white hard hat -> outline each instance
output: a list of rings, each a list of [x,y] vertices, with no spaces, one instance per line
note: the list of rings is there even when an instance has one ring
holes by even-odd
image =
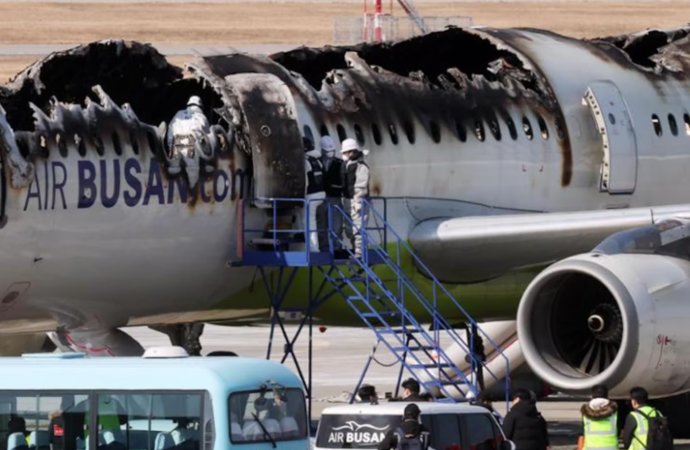
[[[341,145],[341,153],[343,153],[351,151],[359,151],[359,147],[357,142],[356,140],[352,138],[348,138],[343,141]]]
[[[197,106],[201,108],[203,107],[200,97],[196,96],[191,96],[188,101],[187,106]]]
[[[333,140],[330,136],[326,135],[321,138],[320,142],[320,146],[322,150],[327,151],[335,151],[335,145]]]

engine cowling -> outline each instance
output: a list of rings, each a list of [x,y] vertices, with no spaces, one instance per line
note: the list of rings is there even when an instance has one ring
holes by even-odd
[[[646,387],[652,397],[663,397],[690,391],[690,262],[679,258],[654,254],[614,254],[590,253],[569,258],[554,264],[539,274],[524,292],[518,311],[518,335],[527,363],[542,380],[564,392],[587,394],[594,385],[603,384],[608,387],[612,398],[627,398],[630,389],[636,386]]]

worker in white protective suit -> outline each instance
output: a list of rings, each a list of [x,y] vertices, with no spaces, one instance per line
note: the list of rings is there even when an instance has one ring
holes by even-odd
[[[186,109],[178,111],[171,121],[167,131],[166,142],[171,158],[171,168],[178,168],[182,166],[181,161],[183,161],[191,183],[195,185],[199,172],[199,155],[196,148],[205,145],[206,137],[210,131],[210,126],[207,118],[202,110],[203,106],[201,99],[197,96],[191,96],[188,101]]]
[[[308,213],[310,252],[327,251],[327,248],[320,249],[319,242],[319,234],[323,235],[327,235],[327,217],[325,224],[323,220],[323,215],[319,215],[318,211],[326,198],[323,167],[320,158],[321,154],[320,150],[314,148],[314,145],[311,139],[304,137],[303,142],[305,149],[305,166],[306,190],[305,197],[308,201]]]
[[[364,156],[368,154],[368,150],[360,150],[357,141],[351,138],[343,140],[341,147],[341,154],[346,162],[344,190],[344,197],[346,201],[350,203],[350,217],[352,222],[353,250],[356,258],[362,257],[362,242],[361,229],[366,226],[366,220],[363,200],[367,199],[369,195],[369,183],[370,179],[369,166],[363,161]]]

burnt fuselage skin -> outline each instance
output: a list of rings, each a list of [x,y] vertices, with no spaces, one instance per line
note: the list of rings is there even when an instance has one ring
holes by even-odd
[[[266,309],[266,302],[248,302],[254,268],[229,268],[226,263],[236,258],[240,200],[248,196],[250,187],[265,196],[298,197],[304,181],[301,136],[355,137],[370,151],[371,193],[389,198],[389,220],[402,237],[425,219],[533,212],[580,211],[683,203],[690,188],[690,139],[684,125],[690,106],[687,72],[657,64],[656,68],[642,68],[612,43],[580,41],[537,30],[453,29],[392,45],[297,50],[269,58],[239,54],[203,58],[190,68],[191,73],[210,86],[215,120],[236,137],[231,146],[200,165],[211,166],[195,185],[185,175],[171,176],[158,125],[184,106],[184,96],[202,90],[175,74],[154,78],[156,98],[127,97],[126,88],[115,89],[115,80],[104,80],[74,92],[103,86],[92,105],[70,90],[52,100],[49,79],[23,98],[23,85],[15,80],[0,99],[7,114],[1,113],[4,215],[0,251],[0,290],[11,297],[0,305],[0,320],[7,321],[47,317],[73,330],[114,328],[138,317],[186,311],[203,311],[220,304],[247,316]],[[629,187],[613,196],[600,182],[605,152],[592,110],[581,101],[592,81],[612,81],[623,98],[634,135],[634,148],[620,150],[629,170],[610,174]],[[453,288],[476,318],[511,316],[527,279],[507,276],[497,283]],[[344,304],[324,307],[319,315],[329,323],[356,323]],[[261,229],[268,218],[262,209],[248,209],[246,220]],[[288,305],[298,305],[307,299],[299,282],[288,295]],[[21,121],[25,98],[37,104],[32,122]],[[463,254],[421,255],[425,259],[442,258],[448,265]],[[40,63],[19,79],[35,77]],[[82,118],[66,122],[67,110]],[[161,62],[155,73],[170,70]],[[257,90],[263,81],[272,87]],[[51,57],[70,59],[71,53]],[[668,120],[674,116],[675,134]]]

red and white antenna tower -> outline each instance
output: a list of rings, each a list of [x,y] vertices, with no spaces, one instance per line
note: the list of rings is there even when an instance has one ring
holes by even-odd
[[[382,28],[382,18],[385,16],[392,17],[393,9],[393,0],[390,0],[389,10],[389,14],[383,14],[382,5],[382,0],[373,0],[374,4],[374,10],[373,14],[368,11],[368,0],[363,0],[364,12],[363,41],[369,42],[369,22],[373,19],[374,42],[381,42],[386,40],[386,36],[384,36]],[[408,16],[416,25],[423,34],[426,34],[428,31],[423,18],[419,13],[411,0],[396,0],[400,5]]]

